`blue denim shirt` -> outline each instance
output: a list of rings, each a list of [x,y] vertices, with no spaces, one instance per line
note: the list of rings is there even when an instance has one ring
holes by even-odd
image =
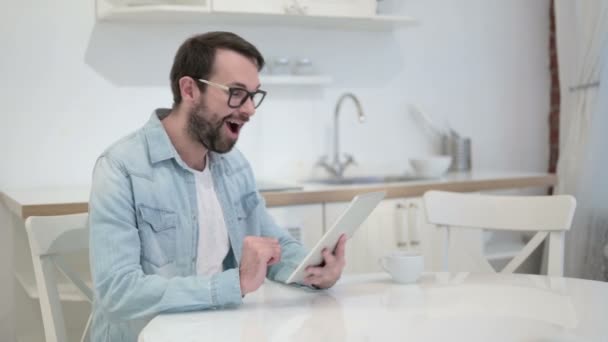
[[[91,341],[135,342],[140,331],[151,318],[160,313],[200,310],[240,305],[242,300],[238,267],[241,256],[243,239],[247,236],[265,236],[278,238],[282,249],[281,262],[269,268],[267,276],[271,279],[284,282],[306,254],[305,249],[285,231],[277,226],[266,210],[264,201],[256,188],[251,166],[237,149],[225,154],[209,153],[209,165],[218,199],[222,208],[230,242],[230,251],[224,262],[224,271],[210,277],[196,276],[198,232],[198,217],[207,213],[198,212],[194,176],[175,150],[160,121],[170,112],[166,109],[157,109],[145,126],[113,145],[100,156],[94,170],[89,210],[90,230],[90,259],[95,295],[91,333]]]

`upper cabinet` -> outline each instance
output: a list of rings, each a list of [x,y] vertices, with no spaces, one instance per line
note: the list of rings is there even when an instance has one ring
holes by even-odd
[[[304,14],[323,16],[333,16],[340,17],[338,16],[351,17],[371,17],[376,15],[376,0],[293,0],[303,8],[302,10]]]
[[[280,0],[249,1],[245,0],[213,0],[211,4],[211,8],[213,12],[249,13],[270,14],[284,14],[288,12],[289,8],[288,3],[292,1]]]
[[[375,15],[376,9],[376,0],[265,0],[261,1],[241,0],[213,0],[211,4],[212,11],[219,12],[252,13],[275,14],[300,15],[325,16],[357,16],[369,17]]]
[[[400,16],[376,15],[376,0],[212,0],[96,0],[97,18],[102,21],[141,22],[159,22],[225,24],[277,25],[322,28],[379,30],[389,30],[413,24],[414,20],[410,17]]]

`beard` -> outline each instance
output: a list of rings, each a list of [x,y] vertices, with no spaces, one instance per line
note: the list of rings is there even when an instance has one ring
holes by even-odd
[[[211,151],[219,153],[227,153],[233,148],[236,143],[236,139],[231,139],[222,135],[221,131],[226,119],[231,116],[228,116],[215,123],[206,119],[204,116],[208,111],[207,107],[202,102],[189,113],[188,124],[188,133],[194,140],[199,142],[206,148]]]

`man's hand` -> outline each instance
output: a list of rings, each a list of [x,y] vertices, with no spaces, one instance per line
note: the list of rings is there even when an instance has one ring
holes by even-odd
[[[324,263],[319,266],[310,266],[306,268],[307,275],[305,278],[303,283],[308,286],[314,286],[320,288],[328,288],[334,285],[340,277],[345,266],[345,255],[346,235],[342,235],[339,240],[337,245],[333,253],[326,249],[322,252],[324,259]]]
[[[242,295],[255,291],[263,284],[267,271],[267,267],[275,264],[279,262],[281,257],[281,248],[277,239],[264,237],[248,236],[244,238],[239,272],[240,276],[240,286]]]

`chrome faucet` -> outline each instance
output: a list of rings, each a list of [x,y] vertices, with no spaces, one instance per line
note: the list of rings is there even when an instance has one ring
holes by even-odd
[[[358,99],[353,93],[346,93],[341,95],[336,104],[334,115],[334,134],[333,155],[333,159],[330,164],[327,161],[327,155],[320,158],[316,165],[322,167],[333,176],[337,178],[342,178],[345,170],[349,165],[356,163],[352,155],[348,154],[344,154],[345,160],[341,162],[339,144],[339,116],[342,103],[348,98],[352,99],[356,107],[358,116],[359,122],[363,123],[365,119],[365,115]]]

